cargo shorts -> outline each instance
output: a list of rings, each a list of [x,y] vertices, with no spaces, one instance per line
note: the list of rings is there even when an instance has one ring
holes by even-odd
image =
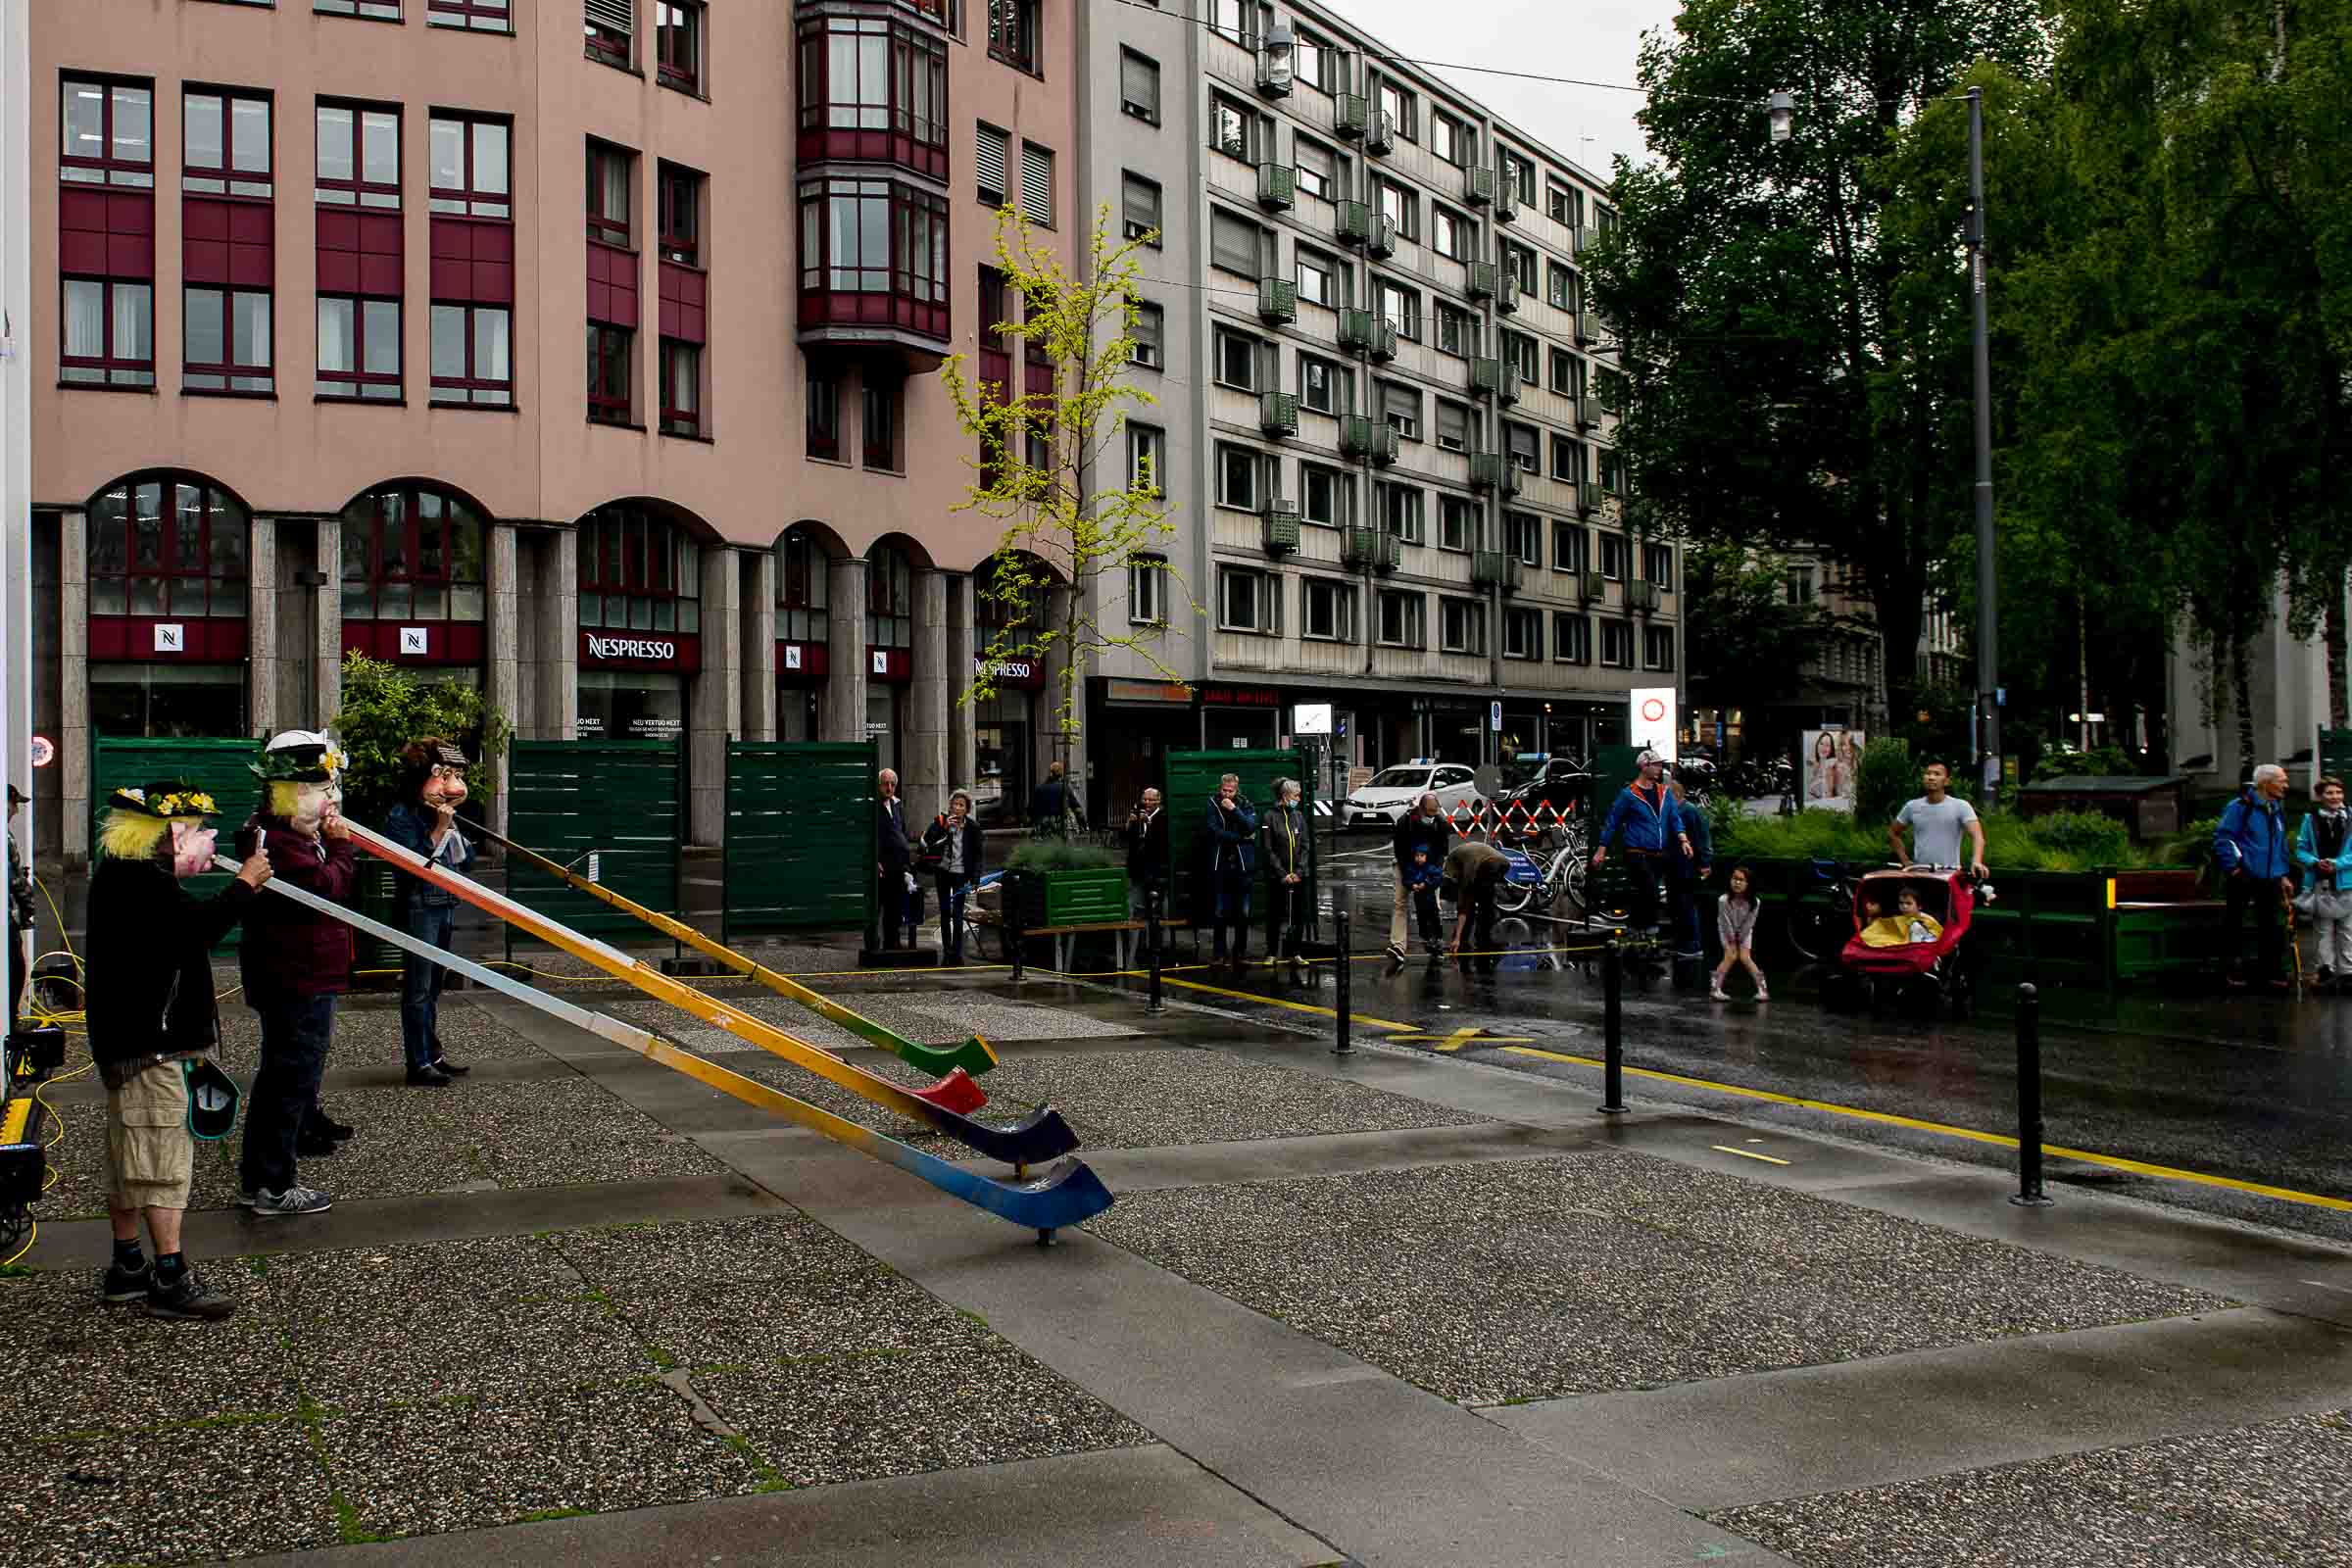
[[[141,1208],[186,1209],[190,1198],[193,1167],[193,1137],[188,1128],[188,1095],[181,1063],[175,1058],[150,1065],[108,1096],[107,1174],[110,1205],[119,1210]]]

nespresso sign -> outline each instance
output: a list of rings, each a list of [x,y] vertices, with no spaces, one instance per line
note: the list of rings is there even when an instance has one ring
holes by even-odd
[[[991,660],[983,656],[974,656],[973,675],[991,680],[999,686],[1020,689],[1039,689],[1045,685],[1045,670],[1041,662],[1029,659],[1008,659]]]
[[[579,634],[579,666],[692,673],[700,669],[700,636],[693,633],[648,634],[582,628]]]

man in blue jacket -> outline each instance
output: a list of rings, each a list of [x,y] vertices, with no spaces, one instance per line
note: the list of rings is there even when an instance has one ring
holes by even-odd
[[[1214,933],[1213,961],[1222,964],[1228,959],[1227,930],[1232,930],[1231,963],[1238,970],[1247,962],[1251,880],[1255,864],[1256,812],[1250,803],[1239,794],[1239,775],[1226,773],[1206,808],[1204,822],[1208,879],[1207,899]]]
[[[2246,791],[2223,811],[2213,839],[2216,863],[2225,878],[2231,961],[2227,983],[2231,990],[2242,990],[2250,983],[2245,964],[2245,915],[2253,913],[2259,976],[2272,990],[2284,991],[2288,984],[2282,972],[2284,909],[2294,891],[2293,846],[2285,828],[2280,803],[2287,789],[2287,771],[2275,763],[2259,764]]]
[[[1596,871],[1604,862],[1612,839],[1620,840],[1630,881],[1630,928],[1645,934],[1656,930],[1662,881],[1670,866],[1669,856],[1688,858],[1692,853],[1679,805],[1662,781],[1664,761],[1655,752],[1643,751],[1637,760],[1638,777],[1619,794],[1599,831],[1592,865]]]

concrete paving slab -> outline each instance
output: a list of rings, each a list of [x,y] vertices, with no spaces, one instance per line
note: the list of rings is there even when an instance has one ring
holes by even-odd
[[[563,1229],[542,1239],[583,1278],[617,1298],[632,1299],[645,1295],[745,1284],[799,1294],[816,1294],[881,1268],[872,1257],[806,1216],[781,1204],[764,1212],[736,1218],[713,1219],[678,1214],[662,1221]]]
[[[1447,1397],[1478,1403],[1655,1385],[2212,1308],[2220,1298],[1621,1152],[1593,1151],[1541,1159],[1131,1195],[1087,1228],[1191,1279]]]
[[[1354,1132],[1206,1145],[1085,1151],[1087,1162],[1114,1192],[1121,1194],[1437,1164],[1457,1164],[1527,1158],[1591,1147],[1592,1133],[1542,1129],[1485,1121],[1472,1121],[1453,1125],[1382,1132]]]
[[[206,1560],[331,1546],[340,1540],[325,1468],[302,1421],[286,1417],[263,1421],[147,1431],[118,1431],[72,1441],[41,1440],[9,1446],[11,1563],[74,1568],[100,1563]]]
[[[1712,1516],[1727,1527],[1762,1540],[1810,1568],[2038,1568],[2052,1564],[2129,1563],[2146,1568],[2302,1568],[2352,1563],[2352,1413],[2339,1411],[1919,1481],[1723,1511]]]
[[[1546,1446],[1590,1459],[1617,1478],[1695,1511],[1896,1482],[2242,1424],[2249,1420],[2337,1409],[2352,1401],[2352,1336],[2331,1326],[2253,1308],[2195,1315],[1681,1385],[1647,1392],[1545,1400],[1492,1409],[1489,1418]]]
[[[318,1428],[337,1486],[361,1532],[381,1536],[467,1530],[565,1511],[606,1513],[657,1504],[747,1494],[772,1483],[772,1473],[739,1445],[697,1425],[690,1404],[666,1386],[644,1384],[554,1393],[516,1400],[460,1400],[367,1410],[323,1420]]]
[[[1062,1568],[1085,1563],[1135,1563],[1159,1568],[1338,1568],[1338,1553],[1163,1446],[1147,1446],[597,1515],[258,1560],[252,1568],[468,1568],[493,1560],[523,1568],[635,1568],[648,1562],[726,1562],[752,1568]]]

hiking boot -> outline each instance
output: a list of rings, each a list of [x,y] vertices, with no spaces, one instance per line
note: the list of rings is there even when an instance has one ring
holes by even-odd
[[[109,1263],[102,1288],[102,1298],[109,1303],[122,1303],[146,1298],[150,1295],[153,1284],[153,1264],[143,1258],[135,1269],[125,1269],[122,1265]]]
[[[236,1308],[231,1298],[203,1284],[195,1268],[190,1266],[183,1269],[170,1284],[157,1283],[148,1295],[146,1311],[153,1317],[217,1321],[230,1316]]]
[[[249,1205],[255,1213],[264,1217],[275,1217],[303,1215],[323,1211],[331,1207],[331,1200],[322,1192],[296,1184],[277,1194],[266,1189],[258,1190],[249,1200]]]

